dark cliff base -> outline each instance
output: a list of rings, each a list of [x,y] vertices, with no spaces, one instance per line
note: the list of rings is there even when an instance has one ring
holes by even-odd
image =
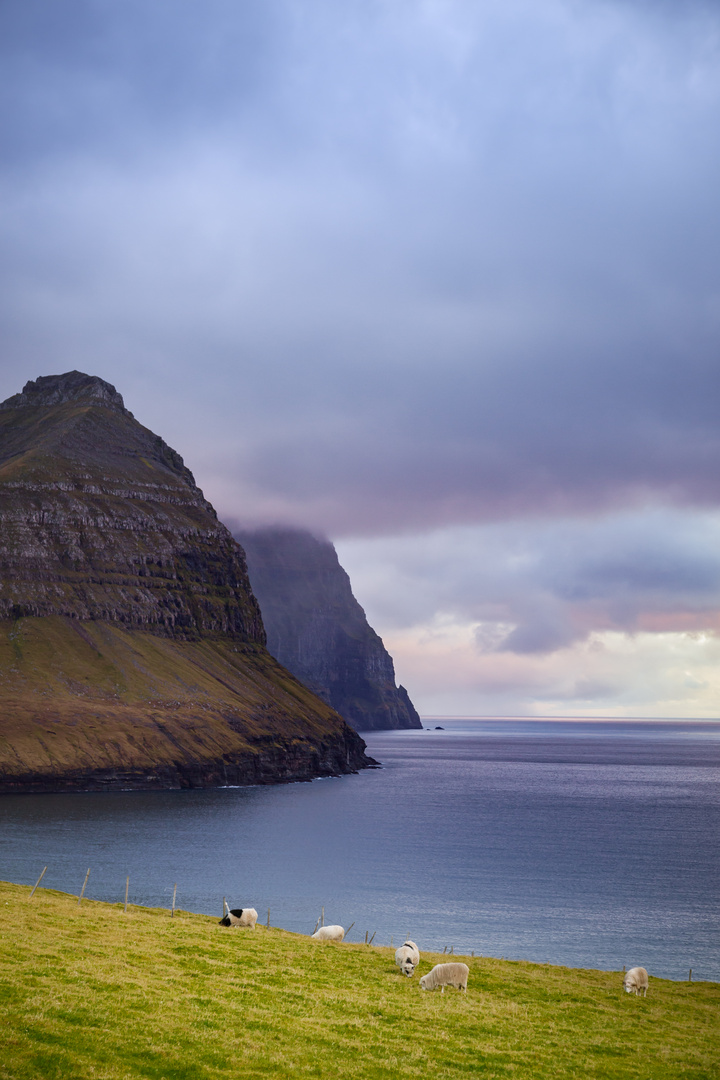
[[[378,768],[376,761],[340,739],[321,747],[276,745],[255,747],[245,755],[238,755],[237,760],[185,761],[153,768],[130,768],[116,767],[83,770],[61,774],[26,773],[10,778],[0,778],[0,794],[17,793],[60,793],[139,790],[187,790],[217,787],[261,785],[311,781],[315,778],[353,774],[362,768]]]

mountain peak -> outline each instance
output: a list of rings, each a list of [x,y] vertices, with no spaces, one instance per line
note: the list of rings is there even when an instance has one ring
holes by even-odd
[[[124,406],[123,398],[113,385],[99,377],[75,370],[59,375],[41,376],[26,383],[21,393],[14,395],[0,404],[1,410],[23,407],[48,407],[71,402],[99,405],[117,409],[131,416]]]

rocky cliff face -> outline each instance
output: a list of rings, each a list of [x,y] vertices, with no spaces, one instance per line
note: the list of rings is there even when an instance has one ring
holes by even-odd
[[[265,644],[259,608],[248,586],[244,555],[201,492],[179,455],[131,416],[114,387],[101,380],[74,372],[29,382],[23,391],[0,405],[0,482],[3,494],[3,522],[0,537],[0,617],[63,615],[84,620],[100,619],[181,639],[195,639],[205,633],[217,633]]]
[[[351,771],[369,763],[362,740],[330,709],[280,667],[265,650],[265,635],[258,605],[250,589],[243,552],[204,497],[178,454],[132,417],[114,387],[100,379],[72,372],[35,380],[0,406],[0,790],[122,786],[180,786],[299,779]]]
[[[353,595],[349,578],[339,563],[333,544],[300,529],[271,528],[234,532],[245,550],[252,589],[259,600],[270,653],[358,730],[422,727],[421,722],[403,686],[396,687],[393,661],[380,638],[368,624],[363,609]]]

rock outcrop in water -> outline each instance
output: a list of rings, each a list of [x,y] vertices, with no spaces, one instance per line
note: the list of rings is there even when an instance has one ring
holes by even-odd
[[[245,550],[252,589],[259,600],[270,653],[358,730],[402,728],[421,728],[422,723],[403,686],[396,687],[393,661],[380,638],[368,624],[364,611],[353,595],[349,577],[339,563],[333,544],[301,529],[269,528],[234,532]]]
[[[200,491],[179,455],[136,421],[113,386],[98,378],[72,372],[36,379],[0,406],[0,790],[67,790],[112,787],[173,787],[272,782],[351,772],[373,762],[364,755],[364,743],[344,721],[268,655],[259,607],[250,589],[243,552]]]

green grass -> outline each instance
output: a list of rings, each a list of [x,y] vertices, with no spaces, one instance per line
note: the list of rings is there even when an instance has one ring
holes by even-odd
[[[278,929],[229,930],[210,917],[180,912],[172,920],[166,910],[103,904],[40,889],[30,901],[28,887],[0,883],[0,1016],[0,1077],[15,1080],[123,1080],[140,1077],[155,1080],[215,1080],[259,1076],[345,1078],[459,1077],[516,1078],[720,1078],[720,983],[677,983],[652,978],[646,1000],[623,994],[621,974],[469,957],[469,992],[421,993],[417,978],[443,957],[424,953],[416,977],[406,980],[395,965],[392,950],[352,944],[326,945]]]

